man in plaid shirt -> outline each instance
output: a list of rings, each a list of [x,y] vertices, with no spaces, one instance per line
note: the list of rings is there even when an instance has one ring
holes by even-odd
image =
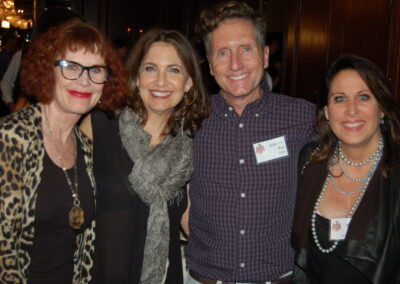
[[[194,143],[194,164],[195,170],[191,181],[190,192],[191,205],[189,221],[190,235],[189,242],[186,250],[189,273],[188,283],[289,283],[293,262],[293,254],[289,242],[294,208],[297,176],[297,157],[302,145],[315,138],[313,123],[315,112],[315,106],[307,101],[271,93],[263,82],[264,70],[268,65],[268,47],[264,46],[265,21],[255,15],[255,11],[246,4],[234,1],[220,4],[202,13],[199,25],[203,35],[211,72],[220,87],[220,93],[212,97],[212,115],[202,123],[202,128],[196,135]]]

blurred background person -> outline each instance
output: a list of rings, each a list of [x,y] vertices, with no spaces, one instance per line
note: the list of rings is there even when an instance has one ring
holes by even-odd
[[[121,38],[113,40],[113,44],[115,48],[118,55],[122,62],[126,63],[129,51],[128,46],[128,42],[125,40]]]
[[[150,283],[165,283],[176,284],[183,283],[182,259],[180,248],[180,222],[187,205],[186,193],[183,187],[192,175],[192,137],[209,111],[209,102],[203,86],[201,72],[197,64],[195,52],[187,39],[177,31],[153,29],[144,34],[138,42],[129,57],[128,71],[129,75],[129,97],[126,107],[108,117],[105,113],[95,112],[82,122],[82,127],[94,140],[94,170],[98,191],[95,261],[95,283]]]
[[[333,62],[326,75],[324,88],[320,95],[318,121],[321,136],[316,144],[309,144],[303,148],[300,157],[302,173],[297,198],[292,239],[292,244],[296,252],[294,278],[294,283],[400,283],[400,124],[400,107],[393,98],[389,83],[377,66],[365,59],[351,55],[345,55]]]
[[[0,77],[3,77],[4,74],[11,59],[11,58],[15,51],[18,45],[19,41],[14,32],[10,32],[3,35],[2,40],[2,45],[3,43],[2,49],[0,53]]]
[[[269,75],[272,82],[267,84],[269,85],[272,84],[271,91],[279,94],[281,87],[281,80],[283,63],[282,58],[282,46],[281,41],[282,41],[280,33],[276,34],[272,33],[267,41],[267,45],[269,46],[269,65],[266,71]]]
[[[32,44],[23,59],[21,70],[21,84],[24,92],[35,97],[39,102],[12,114],[0,121],[0,147],[2,151],[2,159],[0,163],[0,249],[0,283],[88,283],[91,278],[90,270],[93,262],[94,238],[95,195],[92,162],[91,143],[76,125],[81,116],[96,106],[103,109],[114,108],[119,99],[123,101],[125,86],[124,70],[112,46],[100,32],[92,26],[76,19],[58,27],[50,29]]]
[[[2,41],[3,45],[2,49],[0,53],[0,79],[4,77],[3,76],[16,49],[17,49],[19,40],[13,31],[12,31],[2,36]],[[1,98],[0,103],[0,117],[5,115],[9,113],[9,110],[7,104]]]

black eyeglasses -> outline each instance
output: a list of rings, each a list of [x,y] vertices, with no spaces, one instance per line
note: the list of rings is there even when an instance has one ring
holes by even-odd
[[[92,66],[84,66],[76,62],[67,60],[55,60],[55,66],[59,66],[61,68],[61,72],[64,78],[70,80],[76,80],[80,78],[85,70],[87,70],[89,78],[93,83],[98,84],[104,84],[107,80],[111,71],[105,66],[100,66],[96,65]]]

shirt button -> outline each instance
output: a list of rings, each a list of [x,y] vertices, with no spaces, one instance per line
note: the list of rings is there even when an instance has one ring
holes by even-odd
[[[243,128],[244,126],[243,122],[242,124],[241,122],[239,125],[239,128]]]
[[[245,235],[245,230],[240,230],[240,234],[243,235]]]
[[[240,159],[239,162],[241,165],[245,163],[244,159]]]
[[[255,117],[259,117],[259,114],[257,113],[256,112]]]
[[[245,198],[246,197],[246,193],[242,193],[240,194],[241,198]]]
[[[229,106],[231,107],[228,107],[228,109],[229,111],[233,111],[233,107]]]
[[[228,114],[226,113],[225,112],[224,117],[228,117]]]
[[[240,262],[240,267],[243,268],[245,267],[245,263],[243,261],[241,264]]]

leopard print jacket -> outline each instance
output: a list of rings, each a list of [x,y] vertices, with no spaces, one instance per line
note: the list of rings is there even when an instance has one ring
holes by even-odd
[[[35,207],[38,187],[43,168],[44,150],[43,136],[41,130],[41,108],[39,104],[27,107],[5,118],[0,121],[0,283],[27,283],[30,260],[29,252],[33,244],[34,236]],[[90,270],[93,264],[94,244],[94,220],[90,227],[77,236],[77,244],[74,256],[74,269],[73,284],[87,283],[91,280]],[[88,173],[93,187],[95,187],[92,169],[92,145],[90,140],[75,126],[75,133],[83,150]]]

